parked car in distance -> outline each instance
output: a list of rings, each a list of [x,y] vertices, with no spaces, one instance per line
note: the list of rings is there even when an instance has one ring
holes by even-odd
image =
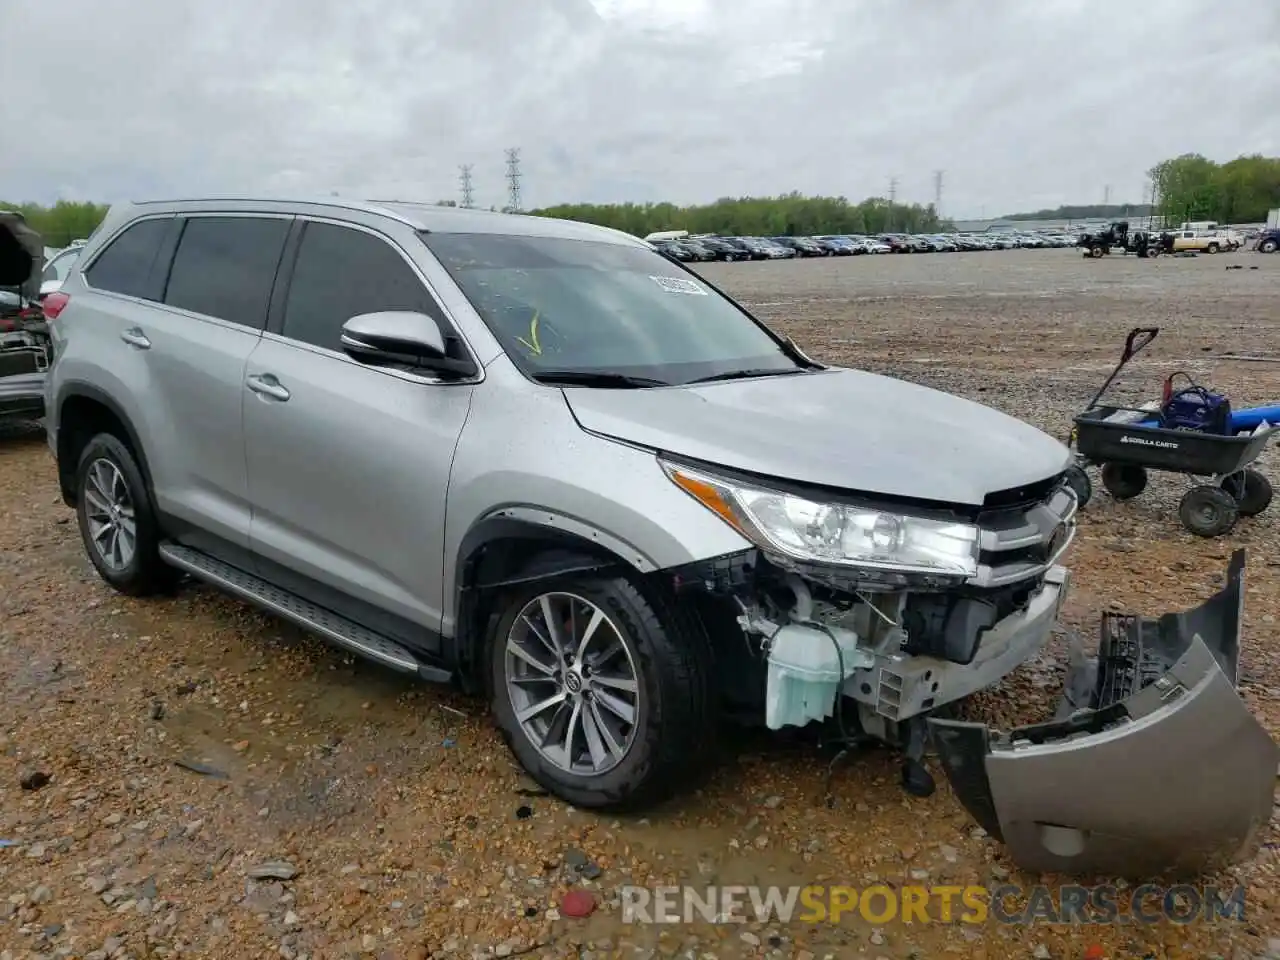
[[[1216,254],[1227,249],[1227,243],[1224,237],[1220,237],[1214,232],[1203,232],[1195,230],[1183,230],[1174,234],[1173,248],[1175,252],[1192,251]]]
[[[77,240],[67,247],[59,251],[51,258],[47,260],[42,275],[39,296],[42,298],[48,294],[59,289],[71,267],[78,258],[85,243],[85,240]]]

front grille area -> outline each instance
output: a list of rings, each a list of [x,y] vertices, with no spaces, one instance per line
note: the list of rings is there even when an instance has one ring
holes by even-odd
[[[994,509],[985,509],[978,519],[981,532],[979,570],[972,583],[981,587],[996,587],[1042,576],[1045,571],[1063,552],[1074,536],[1077,500],[1060,475],[1048,486],[1049,481],[1019,489],[1040,492],[1040,498]],[[1015,499],[1016,491],[1005,491],[994,496]]]

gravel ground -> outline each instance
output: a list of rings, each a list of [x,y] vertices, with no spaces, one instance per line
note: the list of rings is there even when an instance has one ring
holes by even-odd
[[[0,446],[0,957],[303,957],[550,956],[987,957],[1261,957],[1280,944],[1274,818],[1262,854],[1216,881],[1248,884],[1247,923],[1075,928],[884,924],[653,927],[624,925],[612,900],[619,883],[927,883],[1062,882],[1021,875],[971,822],[945,786],[925,801],[903,795],[892,756],[877,751],[847,759],[826,783],[829,755],[806,737],[739,737],[701,790],[640,820],[599,818],[539,795],[514,767],[480,705],[353,661],[267,617],[195,585],[168,600],[137,602],[110,593],[84,558],[71,511],[61,504],[42,434],[11,430]],[[1130,325],[1158,323],[1163,334],[1131,371],[1127,396],[1148,400],[1167,371],[1185,367],[1245,404],[1280,399],[1280,366],[1212,360],[1220,352],[1267,353],[1276,343],[1280,258],[1242,254],[1184,259],[1084,261],[1071,250],[706,266],[701,272],[752,305],[819,358],[887,372],[979,399],[1059,434],[1105,376]],[[1216,590],[1233,547],[1249,546],[1242,695],[1274,735],[1280,735],[1280,561],[1275,514],[1245,521],[1220,541],[1196,541],[1176,521],[1183,479],[1164,476],[1140,500],[1119,506],[1101,492],[1084,516],[1069,562],[1076,577],[1064,620],[1092,634],[1101,607],[1158,612],[1190,606]],[[1058,642],[974,707],[1000,724],[1042,719],[1051,712],[1064,651]],[[600,905],[586,920],[559,916],[560,896],[573,885],[595,891]]]

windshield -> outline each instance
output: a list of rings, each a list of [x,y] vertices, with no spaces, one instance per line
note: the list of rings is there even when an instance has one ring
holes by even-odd
[[[532,376],[544,371],[621,374],[673,384],[742,370],[790,372],[799,368],[782,344],[732,302],[651,250],[616,243],[490,234],[423,233],[423,241],[436,256],[519,367]]]

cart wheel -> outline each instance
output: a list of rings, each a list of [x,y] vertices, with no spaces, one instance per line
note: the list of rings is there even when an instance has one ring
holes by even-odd
[[[1265,511],[1271,503],[1273,495],[1273,488],[1268,478],[1260,472],[1251,468],[1246,469],[1223,479],[1221,487],[1235,499],[1240,515],[1248,517],[1255,516]]]
[[[1148,478],[1147,472],[1143,467],[1129,464],[1107,463],[1101,467],[1101,479],[1104,487],[1116,500],[1121,501],[1138,497],[1145,489]]]
[[[1079,509],[1083,509],[1091,499],[1093,489],[1092,482],[1086,470],[1078,464],[1068,468],[1066,472],[1066,479],[1068,484],[1076,494]]]
[[[1190,489],[1181,500],[1179,511],[1180,520],[1186,529],[1197,536],[1208,538],[1224,535],[1233,528],[1240,514],[1235,499],[1221,488],[1207,485],[1199,485]]]

